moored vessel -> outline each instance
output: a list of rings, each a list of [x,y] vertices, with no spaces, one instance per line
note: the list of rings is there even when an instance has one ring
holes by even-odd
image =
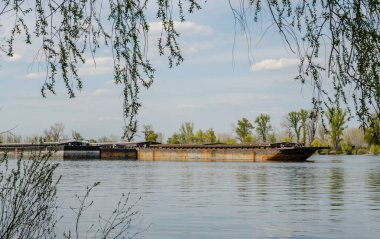
[[[324,147],[305,147],[301,144],[289,143],[275,143],[273,144],[245,145],[208,144],[205,145],[179,144],[172,145],[168,144],[156,144],[137,148],[137,152],[138,160],[151,161],[197,161],[234,162],[254,162],[277,161],[305,161],[318,150],[326,148]]]

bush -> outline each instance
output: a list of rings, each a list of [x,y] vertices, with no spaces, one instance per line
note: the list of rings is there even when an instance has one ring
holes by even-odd
[[[28,160],[17,159],[16,164],[13,168],[9,167],[7,156],[5,154],[0,160],[0,238],[4,239],[19,238],[17,239],[57,238],[55,231],[58,216],[57,213],[57,186],[60,180],[60,176],[57,180],[53,180],[53,175],[59,164],[48,160],[49,156],[39,153],[34,155]],[[95,219],[98,219],[98,229],[91,226],[87,233],[94,234],[93,238],[132,238],[141,232],[131,234],[130,229],[133,222],[138,213],[134,208],[137,202],[129,204],[129,195],[123,194],[120,199],[115,209],[108,218],[100,215]],[[87,202],[92,189],[100,183],[96,182],[93,186],[87,187],[84,196],[77,196],[80,206],[72,209],[76,214],[76,220],[73,224],[74,230],[69,230],[63,234],[63,238],[83,238],[84,235],[79,235],[78,229],[81,216],[87,208],[91,206],[93,202]]]
[[[376,155],[380,154],[380,145],[372,145],[370,148],[370,153]]]
[[[345,141],[341,141],[340,144],[341,150],[343,154],[351,155],[353,152],[354,147],[353,147],[351,143]]]
[[[11,169],[8,164],[6,154],[0,163],[1,172],[0,173],[0,186],[1,190],[0,197],[1,206],[0,211],[1,218],[0,223],[0,238],[56,238],[54,229],[57,222],[56,212],[57,212],[56,198],[57,184],[59,180],[53,181],[53,173],[59,164],[47,162],[47,156],[39,155],[33,155],[30,161],[24,161],[18,159],[15,167]]]
[[[357,149],[355,153],[358,155],[362,155],[367,154],[367,150],[363,148],[358,148],[360,149]]]

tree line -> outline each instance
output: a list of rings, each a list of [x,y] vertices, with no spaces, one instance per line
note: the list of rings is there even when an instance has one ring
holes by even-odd
[[[322,146],[331,148],[330,152],[350,154],[357,153],[367,153],[380,154],[380,119],[373,114],[370,125],[364,130],[357,128],[348,128],[347,123],[351,120],[347,111],[339,108],[330,108],[324,114],[320,114],[314,110],[301,109],[297,111],[288,112],[283,118],[279,128],[272,125],[270,114],[261,114],[252,120],[244,117],[238,120],[232,126],[231,132],[227,133],[215,132],[214,128],[204,129],[195,129],[194,122],[186,122],[182,123],[177,131],[168,137],[165,141],[162,133],[155,131],[151,124],[143,125],[141,132],[141,138],[146,141],[154,141],[162,143],[175,144],[210,144],[214,143],[233,144],[253,144],[283,142],[296,143],[308,146],[318,147]],[[10,133],[0,135],[0,143],[18,143],[22,142],[29,143],[56,142],[64,140],[71,140],[82,141],[86,139],[77,131],[72,131],[70,137],[64,134],[64,125],[61,123],[56,123],[43,131],[43,135],[38,135],[23,137]],[[117,142],[122,139],[117,136],[112,135],[108,136],[103,136],[96,139],[88,139],[89,143]]]
[[[212,127],[206,130],[199,129],[195,130],[194,123],[190,122],[186,122],[181,125],[178,131],[174,133],[167,139],[166,143],[171,144],[196,144],[213,143],[236,144],[253,144],[266,143],[285,142],[302,144],[306,146],[321,147],[330,147],[330,150],[325,150],[323,153],[366,154],[364,153],[380,154],[380,120],[376,115],[372,115],[371,122],[366,129],[353,128],[349,128],[347,124],[351,118],[346,110],[339,108],[329,108],[323,115],[313,110],[300,109],[299,111],[293,111],[289,112],[284,116],[279,129],[271,124],[271,116],[268,114],[261,114],[251,121],[244,117],[233,124],[232,132],[228,133],[216,133]],[[144,131],[146,134],[145,140],[150,141],[156,133],[150,125],[149,131]]]

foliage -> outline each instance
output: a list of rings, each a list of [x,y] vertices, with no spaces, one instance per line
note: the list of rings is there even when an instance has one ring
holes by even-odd
[[[342,153],[343,153],[347,155],[349,155],[353,154],[354,148],[350,142],[347,142],[343,140],[340,142],[340,146]]]
[[[194,129],[194,124],[190,122],[186,122],[181,125],[180,129],[180,133],[175,133],[170,137],[168,138],[167,143],[170,144],[184,144],[197,143],[201,144],[206,143],[216,143],[216,138],[215,131],[211,128],[205,131],[199,129],[195,134],[193,133]]]
[[[293,139],[289,137],[286,137],[281,140],[284,142],[292,143]]]
[[[171,137],[168,138],[167,143],[170,144],[179,144],[181,143],[180,139],[180,135],[178,133],[174,133]]]
[[[367,148],[367,143],[365,142],[365,138],[364,133],[362,129],[354,128],[348,128],[344,130],[343,135],[343,139],[348,142],[349,142],[355,146],[355,148]]]
[[[370,120],[369,126],[365,129],[365,133],[364,138],[366,142],[370,145],[380,145],[380,118],[377,116],[373,114]]]
[[[240,119],[242,120],[238,120],[237,125],[234,130],[238,137],[238,140],[242,143],[247,143],[251,142],[251,139],[252,131],[254,128],[252,124],[250,123],[248,119],[244,118]]]
[[[300,115],[298,112],[294,111],[290,112],[289,112],[286,118],[288,124],[295,134],[296,136],[296,142],[299,143],[300,141],[300,135],[301,131],[300,122]]]
[[[80,133],[76,131],[72,131],[72,138],[76,141],[83,141],[84,139],[84,138]]]
[[[255,129],[256,131],[259,135],[264,143],[267,142],[268,137],[269,133],[272,129],[272,126],[269,124],[270,120],[270,116],[266,114],[260,114],[255,120],[256,125]]]
[[[321,147],[322,145],[322,144],[319,139],[318,140],[317,138],[313,140],[310,144],[310,146],[315,147]]]
[[[24,161],[18,159],[14,168],[10,168],[7,158],[0,161],[0,191],[1,189],[0,198],[1,205],[0,210],[0,238],[23,238],[27,239],[34,238],[54,238],[55,234],[54,229],[57,222],[56,214],[57,210],[56,199],[56,186],[59,180],[53,180],[53,173],[59,164],[48,162],[47,155],[36,154],[32,156],[30,161]]]
[[[153,127],[152,125],[143,125],[143,132],[145,141],[151,141],[156,142],[158,137],[158,134],[154,132]]]
[[[195,141],[195,136],[193,132],[194,130],[194,123],[190,122],[184,122],[180,127],[180,135],[179,133],[180,138],[180,142],[183,143],[194,143]]]
[[[370,121],[372,111],[379,115],[380,102],[380,2],[369,0],[335,1],[326,0],[314,1],[266,1],[254,0],[250,1],[240,0],[236,8],[231,4],[236,21],[240,23],[243,30],[248,31],[248,17],[253,16],[254,21],[258,21],[260,16],[267,14],[273,20],[273,24],[277,29],[290,49],[300,57],[299,72],[296,79],[303,83],[309,80],[315,89],[312,100],[315,109],[320,109],[327,105],[333,106],[342,101],[346,104],[350,113],[349,100],[353,101],[354,109],[364,129]],[[328,76],[331,83],[323,85],[323,76]],[[334,87],[332,92],[325,89],[326,85]],[[324,56],[326,60],[321,60]]]
[[[62,138],[64,130],[64,125],[61,123],[55,123],[54,125],[50,126],[50,128],[44,130],[44,135],[45,141],[52,142],[59,142]]]
[[[272,133],[268,135],[268,140],[270,143],[274,143],[277,142],[276,134],[274,133]]]
[[[203,142],[208,143],[216,143],[216,137],[215,132],[213,128],[208,129],[205,133],[204,137],[205,141]]]
[[[55,231],[56,226],[59,218],[57,214],[56,192],[60,177],[54,177],[54,173],[59,164],[48,161],[49,154],[41,154],[41,152],[33,154],[29,160],[16,159],[15,167],[11,167],[6,156],[0,160],[0,238],[5,239],[18,238],[22,239],[45,238],[57,238]],[[135,208],[137,201],[130,203],[130,195],[122,195],[115,208],[108,217],[101,215],[98,218],[98,227],[91,226],[87,231],[86,235],[80,235],[79,229],[80,225],[80,220],[86,209],[92,205],[93,201],[88,202],[89,196],[93,188],[100,184],[96,182],[91,187],[87,187],[85,194],[82,196],[76,196],[79,203],[79,207],[71,207],[76,216],[73,226],[75,229],[64,232],[63,238],[88,238],[88,235],[93,234],[92,238],[133,238],[143,231],[133,232],[131,227],[139,212]]]
[[[311,147],[329,147],[331,146],[327,143],[329,142],[321,142],[319,139],[315,138],[310,144]],[[327,149],[321,149],[323,150],[318,150],[318,153],[321,154],[328,154],[329,150]]]
[[[14,42],[17,35],[24,35],[26,44],[31,44],[34,39],[41,44],[39,53],[46,63],[47,76],[41,90],[45,98],[47,91],[55,94],[55,86],[57,78],[61,77],[65,85],[69,97],[75,97],[75,90],[82,90],[82,83],[78,71],[78,65],[85,63],[86,56],[90,55],[94,57],[100,47],[104,46],[111,46],[114,63],[114,83],[123,85],[125,128],[126,132],[125,136],[128,141],[132,140],[137,130],[137,124],[136,117],[141,104],[139,100],[140,87],[148,88],[152,83],[155,70],[147,57],[147,49],[149,25],[147,20],[148,0],[102,1],[93,0],[41,1],[36,1],[31,4],[27,1],[16,1],[4,0],[0,9],[0,16],[8,17],[13,24],[6,40],[6,47],[2,48],[8,56],[14,55]],[[160,55],[167,54],[170,67],[180,64],[183,60],[178,42],[179,35],[174,24],[174,10],[178,9],[178,21],[185,21],[185,10],[191,13],[201,8],[197,0],[179,0],[175,2],[169,1],[156,1],[157,8],[156,17],[162,24],[162,30],[158,45]]]
[[[374,144],[372,145],[371,145],[370,149],[370,153],[375,155],[379,155],[380,153],[380,145],[376,145]]]
[[[91,138],[90,140],[89,138],[89,142],[90,144],[97,143],[97,140]]]
[[[308,139],[309,145],[312,141],[313,143],[314,138],[315,138],[318,127],[318,119],[319,121],[318,112],[315,110],[311,110],[308,117],[306,125],[307,129]]]
[[[110,142],[115,142],[119,141],[120,138],[115,135],[110,135],[108,136],[103,136],[98,138],[97,141],[97,142],[101,143]]]
[[[363,148],[358,148],[360,149],[357,149],[355,153],[358,155],[360,155],[367,154],[367,150]]]
[[[343,130],[345,129],[346,119],[346,111],[343,110],[339,108],[329,108],[327,112],[326,111],[326,116],[328,120],[329,125],[329,129],[328,134],[330,135],[331,139],[331,143],[333,147],[334,150],[338,150],[340,140],[341,142],[341,137],[343,134]]]
[[[11,132],[6,132],[8,133],[0,134],[2,136],[0,140],[2,140],[3,143],[21,143],[22,139],[22,136],[18,135],[15,134]]]
[[[196,132],[195,137],[195,141],[198,143],[205,143],[205,133],[200,129]]]

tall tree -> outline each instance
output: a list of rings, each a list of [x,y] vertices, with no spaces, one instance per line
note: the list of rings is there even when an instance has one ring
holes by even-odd
[[[346,119],[346,111],[343,110],[339,108],[331,108],[326,112],[326,116],[328,120],[329,126],[328,134],[330,135],[332,145],[335,150],[338,150],[339,144],[342,139],[341,138],[343,134],[343,130],[345,129]]]
[[[300,122],[301,120],[299,112],[293,111],[291,112],[289,112],[286,119],[288,122],[290,126],[294,132],[296,136],[296,142],[299,143],[300,143],[300,135],[301,131]]]
[[[180,127],[180,142],[183,143],[194,143],[195,141],[195,136],[193,130],[194,132],[194,123],[190,122],[184,122]]]
[[[315,137],[318,127],[318,121],[319,119],[318,112],[314,109],[310,111],[309,117],[307,121],[307,128],[308,138],[309,144],[314,141]]]
[[[256,125],[255,129],[256,131],[259,135],[264,143],[267,142],[268,137],[269,133],[272,129],[272,126],[269,124],[270,120],[270,116],[266,114],[260,114],[255,120]]]
[[[172,136],[167,139],[167,143],[170,144],[179,144],[181,143],[180,139],[180,135],[178,133],[174,133]]]
[[[252,131],[254,128],[252,124],[253,123],[250,123],[248,119],[244,118],[240,119],[242,120],[238,120],[237,125],[234,130],[238,137],[238,140],[242,143],[249,143],[252,135]]]
[[[153,142],[157,141],[158,135],[153,129],[153,126],[151,125],[143,125],[143,129],[144,139],[146,141],[153,141]]]
[[[76,141],[80,141],[84,140],[84,138],[80,133],[76,131],[72,131],[72,138]]]
[[[196,132],[195,137],[195,141],[198,143],[204,143],[205,141],[205,133],[200,129]]]
[[[306,145],[307,126],[306,124],[309,114],[309,112],[307,110],[303,109],[302,108],[299,112],[300,121],[301,125],[300,126],[302,130],[302,141],[303,145]]]
[[[59,142],[62,138],[64,130],[64,125],[61,123],[55,123],[55,124],[51,126],[47,129],[44,130],[44,135],[45,141],[54,142]]]
[[[208,129],[205,133],[204,138],[205,136],[205,143],[216,143],[216,139],[215,130],[214,132],[213,128]]]

